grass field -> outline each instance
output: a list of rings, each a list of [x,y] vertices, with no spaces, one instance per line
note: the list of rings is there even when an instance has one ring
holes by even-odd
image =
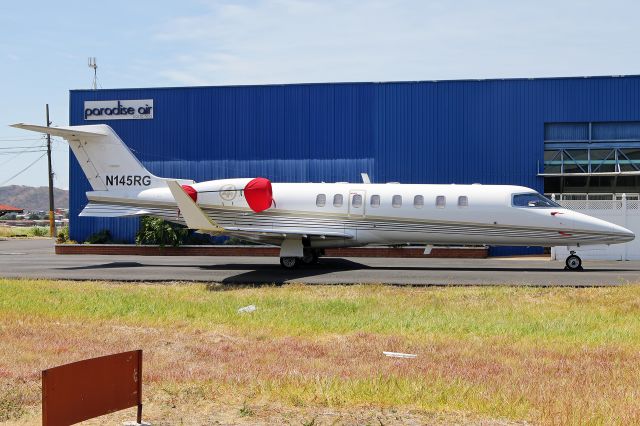
[[[537,424],[640,424],[640,286],[571,289],[565,288],[482,287],[416,288],[365,285],[238,288],[192,284],[161,285],[0,280],[0,421],[23,424],[39,421],[40,370],[80,359],[139,348],[144,349],[144,415],[154,424],[264,423],[315,424],[505,424],[527,422]],[[415,352],[416,359],[384,358],[382,351]],[[108,416],[113,423],[134,418],[133,410]],[[238,315],[238,308],[255,303],[257,312]]]
[[[16,227],[0,225],[0,237],[8,238],[19,237],[47,237],[49,234],[49,228],[47,227],[36,226],[28,227]]]

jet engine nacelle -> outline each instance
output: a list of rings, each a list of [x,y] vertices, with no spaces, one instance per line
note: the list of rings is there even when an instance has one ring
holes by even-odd
[[[236,203],[238,199],[244,198],[248,206],[256,213],[266,210],[274,204],[271,182],[267,178],[258,177],[251,179],[226,179],[209,181],[188,185],[182,185],[183,190],[197,203],[200,199],[202,202],[213,201],[216,205],[218,201],[224,205],[228,204],[232,205]]]

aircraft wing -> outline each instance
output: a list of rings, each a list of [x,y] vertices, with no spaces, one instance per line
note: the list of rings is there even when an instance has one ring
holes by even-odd
[[[240,233],[255,234],[258,236],[265,236],[286,238],[293,236],[303,236],[301,237],[316,236],[322,238],[332,238],[349,239],[353,238],[353,235],[337,232],[326,232],[315,230],[311,231],[303,229],[275,228],[262,228],[240,227],[228,227],[224,229],[227,232],[236,234]]]
[[[187,194],[176,180],[167,180],[167,184],[175,200],[188,228],[206,231],[222,232],[224,230],[219,225],[208,217],[200,208],[191,197]]]

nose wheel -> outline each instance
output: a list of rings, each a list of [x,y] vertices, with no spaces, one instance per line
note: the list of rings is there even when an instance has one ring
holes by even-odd
[[[565,269],[565,270],[576,271],[582,270],[582,262],[580,257],[574,254],[576,253],[572,251],[570,255],[570,256],[567,257],[565,264],[566,264]]]

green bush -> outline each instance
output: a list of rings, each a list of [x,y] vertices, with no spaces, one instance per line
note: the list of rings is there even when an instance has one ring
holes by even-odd
[[[143,244],[165,246],[178,246],[183,243],[189,237],[189,230],[183,226],[164,221],[163,219],[146,216],[142,218],[140,228],[136,236],[136,244],[143,245]]]
[[[113,242],[112,237],[109,230],[105,229],[93,234],[87,238],[86,243],[91,244],[107,244]]]
[[[49,231],[48,227],[35,226],[30,228],[29,233],[31,235],[35,237],[44,237],[48,235]]]
[[[57,243],[59,244],[63,244],[70,240],[69,233],[69,228],[68,226],[64,226],[58,230]]]

